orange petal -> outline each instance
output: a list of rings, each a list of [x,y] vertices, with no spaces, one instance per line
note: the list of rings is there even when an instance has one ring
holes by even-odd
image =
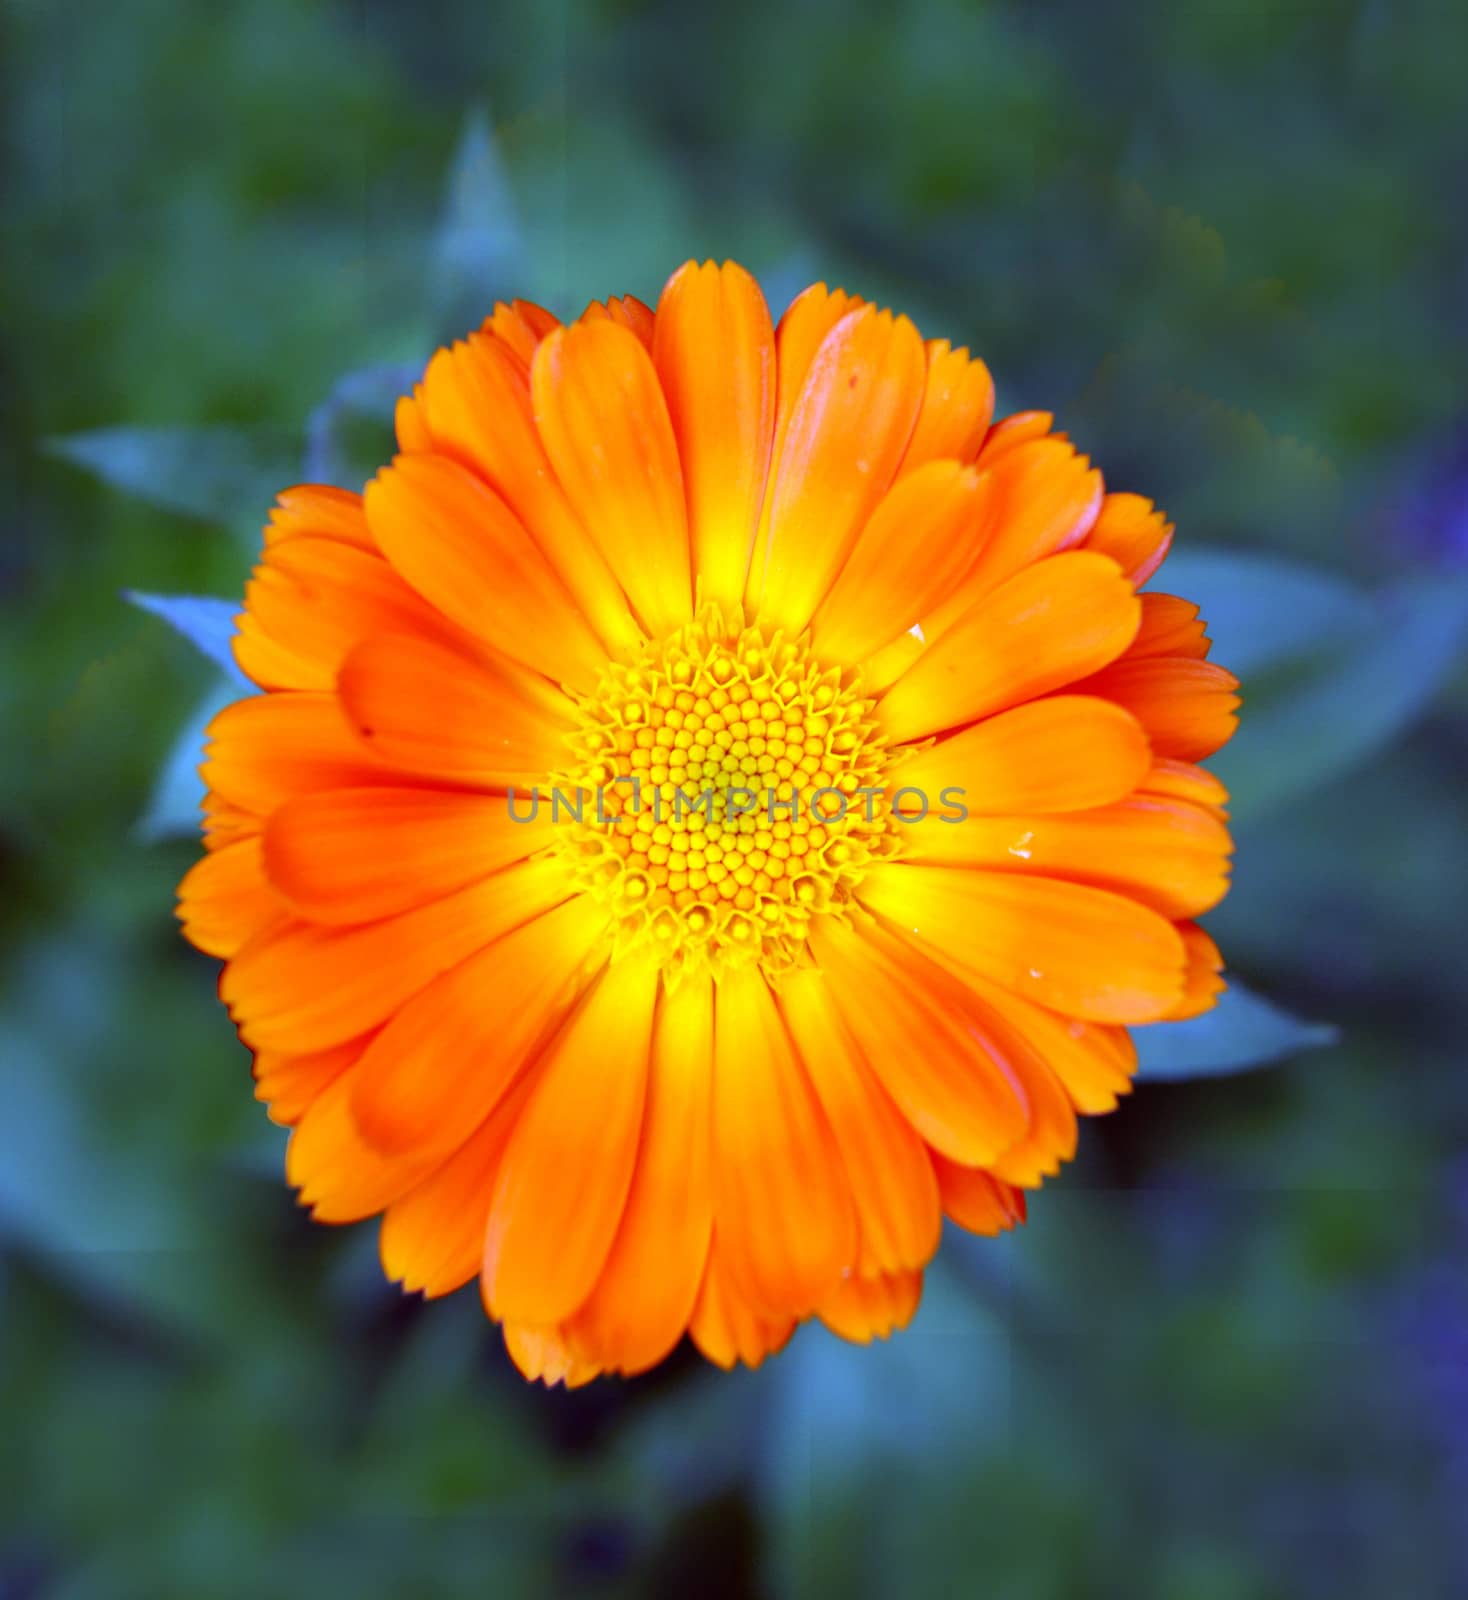
[[[819,1316],[828,1328],[842,1338],[858,1344],[869,1344],[873,1338],[888,1338],[893,1331],[908,1327],[921,1299],[923,1276],[919,1269],[864,1277],[854,1274],[845,1278],[819,1309]]]
[[[1027,1204],[1023,1191],[978,1168],[960,1166],[934,1150],[932,1160],[940,1191],[945,1214],[959,1226],[978,1234],[994,1236],[1026,1220]]]
[[[655,1365],[671,1351],[687,1328],[705,1271],[711,1236],[713,1209],[710,1132],[713,1067],[713,985],[710,976],[687,976],[661,998],[654,1028],[652,1057],[641,1144],[621,1224],[596,1287],[568,1326],[578,1348],[593,1353],[603,1367],[633,1374]]]
[[[978,454],[979,463],[987,468],[1009,451],[1022,444],[1044,438],[1049,434],[1054,422],[1053,414],[1040,411],[1028,411],[1013,414],[993,424],[989,429]]]
[[[405,455],[431,453],[434,448],[434,441],[423,412],[422,403],[422,384],[415,386],[413,394],[400,397],[396,403],[394,414],[394,430],[399,453]]]
[[[1133,584],[1139,586],[1148,580],[1164,560],[1172,541],[1173,526],[1151,501],[1135,494],[1114,493],[1106,495],[1098,517],[1086,539],[1086,547],[1115,559]]]
[[[688,1330],[695,1344],[708,1360],[727,1371],[740,1362],[751,1368],[759,1367],[767,1355],[778,1352],[788,1341],[796,1325],[793,1315],[764,1313],[752,1306],[739,1290],[724,1261],[717,1239],[710,1253],[699,1297]]]
[[[777,455],[817,353],[828,335],[849,314],[861,308],[867,303],[841,289],[829,290],[823,282],[809,287],[796,297],[781,317],[776,333],[778,368],[775,450]]]
[[[1151,769],[1139,787],[1145,793],[1182,799],[1208,810],[1222,819],[1227,817],[1228,791],[1214,774],[1196,764],[1163,757],[1155,760]]]
[[[506,1349],[517,1368],[527,1380],[543,1382],[548,1388],[563,1383],[568,1390],[580,1387],[599,1375],[599,1368],[578,1355],[558,1329],[530,1328],[524,1324],[506,1323],[503,1330]]]
[[[943,459],[906,473],[880,501],[811,623],[813,647],[823,659],[857,663],[908,632],[939,599],[951,592],[988,532],[993,486],[988,475]]]
[[[1200,1015],[1212,1009],[1228,984],[1222,976],[1224,962],[1216,944],[1204,929],[1192,922],[1181,922],[1176,926],[1187,953],[1187,970],[1182,997],[1176,1007],[1168,1013],[1168,1020],[1181,1020]]]
[[[481,1266],[493,1192],[505,1151],[538,1074],[531,1070],[517,1083],[461,1148],[421,1183],[388,1205],[382,1221],[379,1249],[385,1275],[409,1292],[420,1291],[430,1298],[449,1293],[475,1278]]]
[[[1142,615],[1138,634],[1126,653],[1126,659],[1166,656],[1202,659],[1207,656],[1211,643],[1197,605],[1178,597],[1149,591],[1140,596]]]
[[[256,816],[265,816],[292,795],[322,789],[404,782],[404,775],[363,744],[356,735],[333,694],[283,693],[249,697],[224,708],[209,724],[202,775],[217,797]]]
[[[556,316],[536,303],[518,299],[508,303],[497,303],[491,315],[482,326],[481,331],[503,342],[528,369],[538,343],[549,333],[561,325]]]
[[[606,956],[601,947],[607,915],[586,896],[577,896],[498,939],[414,994],[375,1039],[353,1075],[353,1113],[364,1139],[386,1154],[447,1153],[483,1121],[575,1005]],[[535,870],[533,864],[499,876]]]
[[[1074,682],[1116,658],[1136,634],[1140,612],[1136,595],[1112,561],[1089,553],[1073,552],[1053,557],[1024,569],[977,602],[952,629],[931,645],[878,703],[877,718],[890,739],[899,742],[969,722]]]
[[[1024,1134],[1030,1117],[1022,1085],[968,1003],[963,985],[913,948],[903,946],[876,925],[854,927],[828,917],[812,927],[810,943],[840,1015],[882,1085],[923,1139],[959,1157],[977,1162],[990,1161]]]
[[[355,1067],[348,1065],[314,1099],[292,1130],[286,1153],[286,1180],[299,1191],[298,1202],[309,1208],[317,1221],[335,1223],[358,1221],[377,1214],[420,1184],[450,1151],[424,1158],[404,1159],[383,1155],[364,1141],[351,1113]],[[475,1131],[471,1127],[461,1130],[464,1139]]]
[[[469,784],[533,786],[566,755],[564,739],[575,718],[570,700],[544,679],[502,658],[473,661],[459,652],[407,635],[386,635],[360,644],[345,661],[337,681],[342,708],[363,742],[386,761],[421,774]]]
[[[896,863],[875,865],[857,890],[863,903],[914,937],[956,971],[976,973],[1061,1012],[1096,1021],[1128,1023],[1155,1020],[1175,1005],[1181,992],[1184,958],[1181,940],[1167,920],[1126,897],[1086,885],[1016,874]]]
[[[1111,806],[1062,814],[974,817],[949,826],[929,819],[911,824],[906,860],[1029,874],[1089,883],[1128,895],[1172,920],[1198,915],[1217,904],[1227,891],[1231,843],[1227,828],[1210,812],[1183,801],[1136,794]]]
[[[765,528],[751,566],[745,601],[764,622],[795,633],[806,625],[871,513],[893,479],[912,432],[924,392],[925,366],[921,339],[910,321],[866,306],[848,315],[829,333],[815,354],[772,463]]]
[[[1022,442],[983,462],[995,483],[992,530],[960,592],[954,595],[955,607],[964,605],[1028,565],[1081,542],[1096,520],[1104,493],[1101,474],[1067,442],[1053,437]]]
[[[778,1001],[836,1141],[850,1183],[860,1230],[861,1270],[891,1272],[924,1264],[937,1248],[942,1223],[938,1198],[924,1144],[871,1072],[836,1009],[828,976],[809,969],[787,974],[782,983]]]
[[[360,1058],[367,1040],[358,1038],[325,1050],[306,1054],[292,1054],[270,1051],[257,1052],[253,1064],[256,1100],[266,1103],[271,1120],[283,1126],[293,1126],[331,1083]]]
[[[328,485],[304,484],[281,491],[264,530],[264,543],[269,547],[281,541],[301,535],[331,538],[376,554],[376,546],[366,522],[359,494]]]
[[[195,863],[181,882],[178,892],[178,915],[186,937],[203,953],[228,959],[263,927],[281,916],[287,908],[265,879],[259,835],[214,850]]]
[[[622,1216],[638,1156],[659,974],[656,962],[633,953],[611,963],[547,1051],[526,1108],[509,1143],[495,1184],[483,1254],[483,1292],[493,1317],[538,1325],[559,1324],[585,1302],[606,1262]]]
[[[242,670],[263,688],[330,691],[343,658],[362,640],[386,632],[445,637],[442,618],[420,598],[379,554],[371,554],[332,539],[302,535],[272,545],[246,587],[245,612],[239,617],[232,651]]]
[[[620,652],[633,648],[641,636],[625,597],[598,546],[572,510],[551,468],[533,419],[527,369],[507,342],[480,334],[437,353],[429,363],[422,388],[422,414],[437,449],[457,459],[483,476],[530,532],[607,648]]]
[[[701,597],[731,608],[741,601],[765,488],[774,426],[776,375],[774,336],[766,303],[756,281],[737,264],[688,263],[670,278],[659,303],[653,353],[681,456],[692,542],[694,575]]]
[[[441,455],[400,457],[367,486],[367,515],[382,549],[402,577],[442,613],[515,660],[582,689],[594,686],[606,662],[605,652],[538,546],[501,498],[469,470]],[[381,631],[406,631],[385,621]]]
[[[528,855],[550,841],[549,812],[528,817],[522,803],[515,810],[504,796],[423,789],[377,787],[315,792],[287,802],[269,819],[264,836],[264,866],[275,889],[307,918],[328,924],[365,922],[396,915],[451,893]]]
[[[1022,1079],[1031,1112],[1030,1124],[1024,1135],[995,1159],[990,1169],[999,1180],[1027,1187],[1037,1187],[1044,1177],[1057,1174],[1061,1164],[1074,1156],[1079,1135],[1074,1107],[1054,1069],[1035,1048],[1027,1032],[1015,1026],[1006,1008],[979,1001],[985,1025]]]
[[[969,461],[977,454],[989,425],[994,405],[994,385],[984,361],[970,358],[967,348],[952,349],[948,340],[929,340],[926,344],[926,385],[922,406],[901,467],[905,473],[937,459]]]
[[[206,792],[200,808],[202,815],[203,841],[205,848],[212,851],[224,848],[243,839],[257,836],[261,829],[261,817],[212,792]]]
[[[636,296],[630,296],[614,297],[604,302],[592,301],[579,320],[585,322],[607,320],[632,332],[649,351],[653,349],[657,314]]]
[[[326,927],[293,920],[266,929],[234,956],[221,977],[220,993],[248,1042],[257,1048],[306,1053],[340,1043],[376,1027],[433,979],[515,927],[566,898],[572,889],[558,862],[541,860],[522,864],[398,917],[351,928]]]
[[[746,1298],[766,1313],[802,1316],[815,1308],[855,1258],[856,1232],[850,1187],[836,1146],[804,1069],[794,1051],[765,978],[756,968],[726,973],[719,981],[716,1000],[713,1147],[716,1231],[728,1270]]]
[[[534,413],[546,451],[571,502],[594,537],[644,625],[656,637],[672,630],[692,617],[692,581],[682,473],[672,426],[653,363],[644,345],[625,328],[608,320],[580,324],[550,334],[538,347],[531,374]]]
[[[1145,728],[1156,756],[1194,762],[1208,757],[1228,741],[1237,727],[1238,679],[1214,663],[1185,658],[1159,657],[1120,660],[1071,687],[1076,691],[1106,696],[1129,711]]]
[[[973,974],[967,981],[988,1004],[1024,1035],[1033,1050],[1051,1066],[1078,1113],[1097,1114],[1113,1110],[1119,1097],[1130,1092],[1137,1063],[1136,1049],[1126,1029],[1061,1015]]]
[[[921,826],[921,843],[932,832],[964,833],[967,822],[939,823],[937,819],[961,805],[970,816],[1022,812],[1069,812],[1104,805],[1130,794],[1145,778],[1151,765],[1148,742],[1136,720],[1109,701],[1094,697],[1059,695],[1020,705],[967,728],[949,738],[909,754],[894,771],[892,784],[918,791],[896,803],[900,813],[916,813],[926,800],[930,815]],[[941,803],[943,793],[956,788],[952,807]]]

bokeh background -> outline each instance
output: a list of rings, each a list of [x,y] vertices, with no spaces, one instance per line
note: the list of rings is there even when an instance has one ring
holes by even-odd
[[[0,1596],[90,1600],[119,1597],[809,1595],[1433,1600],[1468,1593],[1468,1090],[1463,905],[1468,899],[1468,481],[1466,8],[1441,0],[810,4],[475,3],[471,0],[3,0],[4,166],[0,486]],[[1117,487],[1154,494],[1180,525],[1169,585],[1208,601],[1220,658],[1246,677],[1247,729],[1219,764],[1238,795],[1237,888],[1211,922],[1240,980],[1273,1004],[1149,1054],[1149,1076],[1005,1241],[950,1239],[910,1332],[862,1352],[809,1327],[760,1372],[719,1375],[686,1350],[653,1376],[567,1394],[525,1387],[468,1292],[431,1306],[398,1296],[376,1269],[374,1228],[314,1228],[280,1181],[283,1138],[252,1099],[247,1062],[214,998],[214,968],[176,936],[171,888],[191,860],[198,720],[234,690],[220,669],[123,593],[237,595],[273,488],[308,475],[349,478],[382,449],[383,400],[436,343],[516,293],[572,314],[594,295],[656,292],[687,255],[736,256],[761,275],[775,309],[817,276],[895,305],[989,359],[1006,409],[1051,408]]]

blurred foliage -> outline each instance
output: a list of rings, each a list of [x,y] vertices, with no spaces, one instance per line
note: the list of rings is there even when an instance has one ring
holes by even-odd
[[[1002,1594],[1233,1600],[1447,1595],[1468,1589],[1460,1510],[1468,1483],[1468,1106],[1460,961],[1465,817],[1465,212],[1452,201],[1468,152],[1461,86],[1468,13],[1435,0],[1093,4],[599,5],[131,0],[114,7],[8,0],[2,11],[8,203],[0,219],[4,360],[0,628],[0,1595],[60,1597],[529,1594]],[[201,719],[235,692],[157,618],[194,625],[167,596],[239,594],[271,490],[301,472],[350,484],[381,452],[386,401],[433,346],[512,293],[573,313],[592,295],[656,290],[687,255],[737,255],[780,301],[814,276],[890,301],[990,360],[1004,409],[1049,408],[1118,486],[1154,494],[1180,524],[1164,583],[1205,602],[1223,661],[1246,675],[1246,729],[1219,764],[1239,797],[1236,891],[1210,922],[1237,973],[1278,1008],[1331,1025],[1339,1041],[1267,1074],[1140,1086],[1010,1240],[950,1239],[910,1332],[865,1352],[809,1328],[761,1372],[719,1376],[686,1352],[647,1379],[549,1395],[519,1382],[469,1294],[425,1307],[381,1282],[371,1229],[316,1229],[296,1211],[205,960],[183,947],[168,917]],[[1152,1070],[1217,1066],[1206,1027]]]

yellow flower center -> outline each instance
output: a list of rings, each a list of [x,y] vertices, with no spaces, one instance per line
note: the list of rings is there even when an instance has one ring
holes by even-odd
[[[705,963],[717,972],[758,962],[771,977],[797,963],[813,916],[843,913],[870,862],[895,854],[899,844],[884,792],[888,752],[854,673],[813,659],[804,639],[791,640],[706,604],[693,622],[648,647],[634,663],[610,665],[595,693],[581,703],[579,727],[568,737],[573,757],[539,804],[553,807],[558,847],[579,887],[601,898],[613,912],[619,949],[652,945],[670,977]]]

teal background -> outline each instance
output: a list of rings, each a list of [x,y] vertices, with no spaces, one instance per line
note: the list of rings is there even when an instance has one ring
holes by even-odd
[[[0,210],[0,504],[0,1597],[134,1597],[964,1594],[1226,1600],[1449,1596],[1468,1592],[1468,1161],[1462,964],[1468,619],[1468,221],[1461,203],[1468,12],[1448,3],[959,4],[547,5],[2,0],[6,204]],[[1121,487],[1156,496],[1180,527],[1164,584],[1207,602],[1221,659],[1246,677],[1246,731],[1219,764],[1238,796],[1237,888],[1211,923],[1239,978],[1278,1009],[1148,1044],[1149,1082],[1084,1136],[1082,1154],[1011,1240],[949,1239],[912,1330],[865,1352],[809,1328],[761,1372],[720,1376],[686,1350],[649,1378],[566,1394],[523,1386],[469,1293],[426,1307],[381,1281],[373,1228],[317,1229],[297,1211],[205,961],[171,923],[172,887],[192,859],[189,721],[225,693],[218,670],[122,591],[237,595],[273,489],[312,470],[349,479],[371,467],[395,373],[514,293],[574,315],[592,295],[656,292],[687,256],[736,256],[760,275],[776,308],[815,277],[887,302],[987,357],[1005,410],[1045,406]]]

